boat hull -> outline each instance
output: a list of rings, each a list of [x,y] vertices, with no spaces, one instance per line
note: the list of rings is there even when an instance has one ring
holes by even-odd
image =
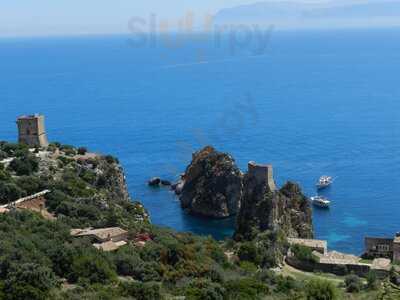
[[[313,201],[312,204],[316,207],[320,208],[329,209],[330,205],[328,204],[318,203],[320,202]]]

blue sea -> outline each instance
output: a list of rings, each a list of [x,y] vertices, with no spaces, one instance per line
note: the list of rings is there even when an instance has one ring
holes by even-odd
[[[0,140],[15,141],[17,134],[15,120],[18,115],[39,112],[45,114],[49,139],[67,144],[88,146],[93,151],[113,154],[119,158],[125,168],[131,196],[143,202],[150,212],[153,223],[168,226],[180,231],[189,231],[222,239],[233,234],[234,219],[215,221],[191,217],[183,212],[176,197],[166,189],[150,189],[145,182],[154,175],[175,181],[190,161],[192,152],[208,144],[231,154],[244,172],[250,160],[273,164],[276,181],[281,186],[287,179],[299,182],[308,196],[316,194],[315,183],[319,176],[326,174],[335,177],[334,185],[323,193],[333,201],[330,210],[314,210],[314,225],[317,238],[328,240],[330,249],[358,254],[362,252],[364,236],[393,236],[400,228],[400,30],[316,31],[271,32],[264,51],[254,51],[256,41],[245,41],[232,45],[228,38],[217,41],[213,34],[171,35],[169,44],[165,37],[111,36],[0,39],[1,76],[0,81]]]

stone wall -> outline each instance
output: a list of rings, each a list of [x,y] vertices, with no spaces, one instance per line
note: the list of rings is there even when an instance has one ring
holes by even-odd
[[[262,184],[266,183],[269,188],[272,192],[276,190],[276,185],[273,176],[273,169],[272,165],[265,165],[257,164],[253,161],[248,162],[248,174],[256,179],[257,184]]]
[[[35,146],[44,147],[48,146],[48,142],[45,130],[44,120],[44,116],[40,115],[34,115],[30,116],[23,116],[17,119],[17,123],[19,135],[18,138],[18,142],[25,144],[31,147],[37,147]]]
[[[372,257],[374,258],[381,257],[393,259],[393,238],[382,238],[366,237],[365,240],[365,255],[368,257]]]
[[[286,258],[286,261],[289,265],[294,267],[294,268],[308,272],[316,272],[329,273],[334,274],[340,276],[344,276],[353,273],[361,277],[365,277],[371,269],[370,265],[364,264],[344,264],[324,263],[314,262],[316,263],[300,261],[291,256]]]

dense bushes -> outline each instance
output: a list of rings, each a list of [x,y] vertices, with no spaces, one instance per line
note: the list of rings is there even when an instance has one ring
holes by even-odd
[[[362,290],[363,286],[361,279],[356,275],[352,274],[345,277],[345,284],[347,292],[352,293],[359,292]]]
[[[114,190],[112,180],[118,170],[117,160],[111,156],[90,158],[72,157],[75,153],[84,154],[86,150],[56,144],[52,145],[54,152],[61,148],[68,157],[62,153],[46,171],[46,166],[40,165],[40,175],[34,171],[38,166],[28,161],[37,159],[24,146],[0,143],[0,157],[17,157],[16,162],[7,169],[0,163],[0,198],[9,201],[47,189],[52,191],[46,195],[46,208],[58,218],[54,221],[49,221],[34,213],[26,211],[15,211],[0,215],[0,299],[132,299],[153,300],[183,295],[188,299],[230,300],[241,299],[263,299],[268,293],[271,297],[294,299],[327,300],[336,299],[336,289],[331,283],[323,281],[312,281],[304,288],[304,283],[279,275],[267,269],[276,265],[288,248],[285,236],[279,230],[260,232],[255,240],[237,243],[232,240],[226,243],[188,233],[181,233],[151,225],[144,221],[146,212],[139,203],[127,201]],[[132,240],[143,234],[148,239],[145,245],[138,246],[133,241],[113,252],[105,253],[94,248],[90,239],[70,237],[70,228],[103,227],[118,226],[127,229]],[[314,260],[313,254],[307,249],[293,247],[292,252],[301,260]],[[67,289],[60,289],[61,282],[69,284]],[[354,285],[354,280],[349,280],[349,286]],[[231,253],[228,261],[226,251]]]
[[[257,265],[260,263],[260,258],[256,245],[252,242],[246,242],[242,244],[241,244],[238,251],[238,256],[240,260],[244,261],[248,261],[253,263]]]
[[[295,258],[301,261],[313,263],[316,262],[318,262],[318,258],[313,254],[311,249],[305,246],[299,245],[293,245],[291,248],[291,250]]]
[[[101,255],[96,251],[86,251],[78,256],[73,260],[71,273],[69,277],[70,281],[73,282],[87,283],[91,284],[96,283],[100,283],[105,284],[110,283],[116,279],[115,267],[105,256]]]
[[[250,277],[240,279],[228,281],[224,286],[226,289],[226,295],[225,299],[250,300],[256,299],[260,299],[261,297],[269,292],[268,286],[261,282]]]
[[[26,196],[26,192],[19,187],[13,182],[8,182],[0,181],[0,204],[5,204],[9,202],[14,201],[24,196]]]
[[[18,300],[22,299],[41,300],[46,298],[50,290],[58,285],[58,283],[52,270],[47,267],[32,263],[24,263],[22,264],[14,264],[11,269],[5,281],[4,290],[8,299],[13,299]]]
[[[333,300],[338,299],[338,293],[337,289],[330,281],[317,279],[313,279],[307,284],[306,288],[306,292],[307,300]]]
[[[9,166],[9,169],[13,171],[19,176],[26,175],[30,175],[33,173],[38,171],[38,160],[32,155],[27,153],[22,156],[23,157],[16,158],[12,160]]]
[[[132,297],[138,300],[158,300],[162,298],[161,293],[160,284],[152,282],[147,283],[133,282],[125,282],[120,284],[120,287],[119,287],[121,295],[125,297]]]

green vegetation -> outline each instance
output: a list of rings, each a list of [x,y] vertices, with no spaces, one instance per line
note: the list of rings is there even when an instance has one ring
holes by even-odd
[[[336,287],[329,281],[325,280],[313,279],[306,286],[306,294],[307,300],[333,300],[338,299],[338,291]]]
[[[361,280],[357,275],[352,274],[345,277],[345,284],[347,292],[351,293],[355,293],[360,292],[363,288],[363,284]]]
[[[189,233],[182,233],[152,225],[147,221],[147,213],[141,204],[126,197],[125,187],[121,186],[121,176],[117,158],[110,156],[80,157],[88,151],[83,148],[78,149],[54,143],[49,146],[49,158],[41,158],[22,145],[4,143],[0,144],[0,157],[15,159],[6,166],[0,163],[0,199],[7,202],[47,189],[52,191],[46,195],[46,210],[55,216],[55,220],[44,219],[39,213],[23,210],[13,210],[6,214],[0,214],[0,300],[28,299],[32,300],[47,299],[138,299],[145,300],[168,299],[185,296],[189,300],[296,299],[324,300],[337,299],[341,294],[336,281],[304,278],[294,278],[285,274],[279,275],[269,269],[282,259],[277,256],[286,251],[288,247],[284,234],[278,230],[259,233],[254,240],[238,242],[231,240],[219,242],[209,237],[202,237]],[[73,238],[70,234],[71,228],[118,226],[127,230],[132,241],[138,234],[146,234],[151,239],[141,246],[131,242],[113,252],[104,252],[96,249],[89,238]],[[311,261],[315,259],[310,251],[303,247],[293,247],[292,251],[298,259]],[[371,273],[367,287],[379,289],[379,285]],[[354,286],[359,281],[347,279],[348,286]]]
[[[295,258],[301,261],[313,263],[316,262],[318,262],[318,258],[313,254],[311,249],[307,247],[300,245],[294,245],[291,247],[291,251],[292,251]]]

